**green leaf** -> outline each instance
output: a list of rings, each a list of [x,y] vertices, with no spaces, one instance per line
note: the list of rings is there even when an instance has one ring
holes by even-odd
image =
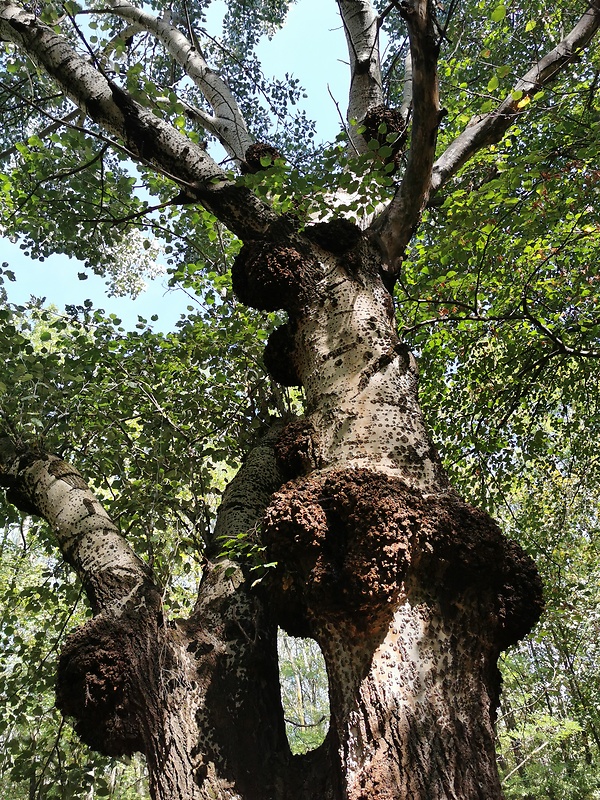
[[[495,91],[498,88],[499,82],[498,78],[495,74],[490,80],[488,83],[487,88],[488,91],[491,92]]]

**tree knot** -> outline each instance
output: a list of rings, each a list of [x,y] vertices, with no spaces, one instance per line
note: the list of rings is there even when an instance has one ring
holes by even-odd
[[[533,562],[517,544],[506,539],[488,514],[470,506],[452,492],[428,497],[398,479],[364,469],[328,472],[290,482],[274,495],[265,515],[263,534],[270,556],[279,563],[273,588],[284,596],[278,607],[293,610],[279,624],[297,631],[310,620],[319,624],[351,619],[355,626],[372,626],[393,612],[414,585],[454,615],[467,606],[480,617],[494,647],[500,650],[522,638],[538,620],[543,606],[540,580]]]
[[[237,298],[246,305],[260,310],[271,311],[281,309],[292,311],[301,305],[313,294],[319,274],[318,262],[307,252],[300,252],[298,247],[288,242],[274,243],[262,240],[245,242],[232,267],[232,285]]]
[[[56,706],[64,715],[74,718],[76,731],[86,743],[99,752],[112,756],[121,756],[144,751],[141,716],[149,710],[148,696],[151,692],[153,669],[148,658],[145,633],[148,627],[127,616],[117,618],[99,615],[68,637],[59,658],[56,688]]]
[[[291,320],[286,323],[274,329],[269,336],[263,355],[264,365],[269,375],[277,382],[285,386],[301,386],[301,381],[295,363],[295,326]]]
[[[245,161],[241,163],[240,167],[242,174],[255,174],[272,166],[276,160],[282,159],[282,154],[274,147],[268,143],[257,142],[248,147],[245,153]]]

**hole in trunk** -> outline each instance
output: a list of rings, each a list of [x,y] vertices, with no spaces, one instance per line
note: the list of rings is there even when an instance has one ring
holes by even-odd
[[[291,637],[280,629],[278,639],[279,669],[281,692],[287,735],[291,750],[295,754],[304,753],[317,747],[324,741],[329,725],[329,705],[328,684],[325,663],[320,647],[314,640]]]

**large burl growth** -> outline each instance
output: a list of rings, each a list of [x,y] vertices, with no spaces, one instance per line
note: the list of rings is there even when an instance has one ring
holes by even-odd
[[[364,238],[353,236],[350,252],[337,245],[334,253],[323,225],[312,238],[311,289],[303,294],[304,304],[286,305],[289,321],[267,349],[266,367],[275,362],[274,378],[284,370],[299,377],[307,396],[306,416],[285,426],[274,447],[285,485],[273,496],[264,518],[262,537],[278,566],[269,588],[279,624],[292,635],[314,637],[324,652],[330,685],[331,733],[336,745],[343,796],[355,800],[371,798],[482,798],[501,798],[494,753],[493,724],[500,691],[500,676],[496,664],[501,651],[524,636],[536,622],[542,609],[541,584],[534,564],[518,545],[506,539],[490,516],[466,504],[451,488],[427,433],[417,399],[417,363],[397,337],[390,298],[377,272],[378,255]],[[286,357],[277,362],[272,353],[280,342]],[[317,280],[313,264],[322,266]]]

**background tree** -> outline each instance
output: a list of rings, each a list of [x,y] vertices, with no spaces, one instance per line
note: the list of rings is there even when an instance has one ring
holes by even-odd
[[[543,693],[548,712],[532,736],[511,699],[500,715],[501,765],[508,790],[534,797],[547,778],[529,769],[536,753],[571,764],[593,762],[595,718],[584,710],[594,682],[578,643],[588,629],[560,621],[563,602],[596,603],[572,584],[593,569],[593,515],[585,502],[556,517],[559,492],[574,498],[595,472],[593,413],[597,326],[595,281],[597,77],[592,41],[600,22],[600,6],[469,4],[338,2],[349,53],[351,84],[347,126],[335,146],[310,146],[311,125],[301,114],[282,125],[301,88],[294,82],[264,81],[252,52],[255,43],[284,20],[288,3],[228,3],[222,39],[204,32],[204,5],[191,2],[149,9],[113,0],[103,5],[45,4],[41,17],[17,4],[0,1],[0,36],[6,43],[3,80],[4,154],[2,225],[38,258],[62,250],[103,271],[135,246],[134,230],[162,240],[174,277],[196,292],[203,305],[174,335],[155,335],[145,323],[129,335],[87,303],[61,314],[4,305],[1,340],[7,366],[3,398],[2,480],[10,503],[50,524],[23,528],[32,570],[21,574],[19,532],[10,526],[5,539],[8,597],[30,597],[36,625],[54,632],[51,647],[8,606],[3,633],[15,651],[2,673],[13,711],[4,729],[14,779],[27,779],[30,796],[71,796],[90,784],[91,772],[73,751],[71,780],[54,781],[64,744],[33,768],[26,758],[47,735],[29,706],[16,703],[25,657],[48,660],[84,594],[92,617],[64,641],[58,661],[57,705],[84,741],[108,757],[144,753],[153,798],[349,797],[501,798],[492,725],[499,695],[498,654],[528,632],[542,610],[538,575],[525,552],[451,488],[418,405],[415,361],[406,343],[421,355],[424,403],[453,485],[479,506],[501,517],[540,560],[556,594],[541,649],[516,651],[505,672],[526,699]],[[277,673],[276,626],[319,642],[327,665],[331,713],[330,731],[320,747],[292,757],[285,731]],[[555,782],[594,791],[594,772],[569,767]],[[103,761],[97,792],[111,793],[117,781]],[[48,560],[51,540],[79,578],[74,584],[62,563]],[[55,585],[63,587],[60,611],[44,621]],[[575,542],[567,558],[551,550],[559,536]],[[382,65],[378,46],[383,29],[390,40],[390,59]],[[532,508],[528,482],[544,500],[545,517]],[[214,139],[221,145],[222,166],[208,154]],[[568,685],[569,702],[546,688]],[[266,337],[265,374],[258,364]],[[547,682],[549,663],[562,664]]]

